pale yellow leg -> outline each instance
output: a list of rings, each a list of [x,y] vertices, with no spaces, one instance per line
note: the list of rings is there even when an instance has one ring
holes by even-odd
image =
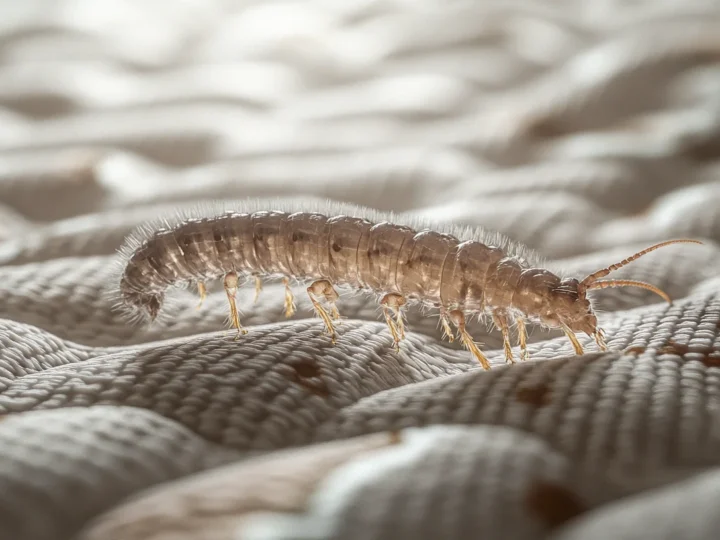
[[[404,322],[402,312],[402,307],[406,304],[406,300],[402,295],[395,293],[388,293],[379,301],[383,309],[384,316],[387,324],[393,337],[395,349],[399,351],[399,342],[405,339],[405,333]],[[395,317],[393,320],[393,314]]]
[[[509,325],[505,312],[501,310],[495,310],[492,314],[495,324],[500,328],[503,337],[504,351],[506,362],[510,363],[514,363],[514,360],[510,338]]]
[[[201,308],[207,296],[207,290],[205,284],[202,282],[198,282],[197,286],[199,295],[200,297],[200,301],[197,307],[197,310]]]
[[[400,333],[401,339],[405,339],[405,322],[403,318],[402,310],[398,309],[395,314],[396,316],[396,324]]]
[[[577,355],[583,355],[584,351],[582,346],[576,336],[575,333],[570,330],[567,326],[563,325],[563,329],[566,335],[571,342],[574,348]]]
[[[323,294],[327,303],[331,309],[331,317],[335,320],[340,320],[341,317],[338,309],[336,305],[337,300],[339,299],[339,295],[335,289],[329,281],[325,280],[325,289]]]
[[[473,355],[480,363],[484,369],[489,370],[490,369],[490,363],[469,334],[466,329],[466,323],[464,314],[460,310],[455,310],[449,313],[449,317],[457,329],[461,340],[463,344]]]
[[[290,317],[294,314],[296,310],[296,306],[294,302],[294,297],[289,283],[289,279],[286,277],[282,279],[285,287],[285,313],[286,317]]]
[[[597,329],[593,336],[600,350],[604,352],[608,350],[608,348],[606,342],[604,333],[601,329]]]
[[[454,333],[451,327],[449,318],[448,314],[445,309],[441,308],[440,313],[440,318],[441,324],[443,329],[444,337],[446,337],[450,343],[454,342]]]
[[[241,334],[247,334],[248,332],[241,324],[239,318],[239,314],[236,303],[236,298],[238,287],[238,275],[234,272],[229,272],[224,279],[224,286],[230,306],[231,322],[233,327],[237,329],[236,339],[238,339]]]
[[[325,280],[319,280],[314,282],[307,288],[307,292],[314,308],[325,324],[327,332],[329,333],[333,344],[336,342],[336,334],[331,317],[328,313],[318,301],[316,297],[323,296],[331,305],[334,318],[339,318],[339,314],[334,303],[339,296],[329,281]]]
[[[253,302],[254,304],[257,303],[260,293],[262,290],[262,281],[260,277],[258,276],[254,276],[255,282],[255,294]]]
[[[390,308],[386,306],[382,306],[383,312],[385,319],[387,325],[390,331],[394,341],[394,348],[399,351],[399,343],[401,340],[398,330],[395,325],[391,312]]]
[[[522,317],[518,317],[516,320],[517,325],[519,345],[521,350],[521,360],[526,362],[529,358],[527,348],[527,331],[524,319]]]

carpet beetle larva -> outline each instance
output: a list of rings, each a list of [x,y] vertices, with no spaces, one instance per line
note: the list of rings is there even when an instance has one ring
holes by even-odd
[[[239,334],[244,333],[235,299],[238,288],[251,279],[259,293],[262,278],[278,278],[284,280],[286,315],[294,313],[294,296],[289,285],[291,278],[309,283],[306,294],[335,342],[335,322],[339,317],[337,287],[348,287],[377,295],[396,348],[405,336],[403,308],[413,302],[436,310],[448,339],[454,339],[453,326],[459,338],[486,370],[490,364],[466,329],[466,318],[471,315],[488,315],[502,332],[506,361],[513,362],[509,329],[515,323],[523,359],[527,359],[526,322],[563,330],[579,355],[584,351],[575,334],[581,331],[593,337],[602,351],[607,349],[587,292],[593,289],[634,286],[648,289],[670,301],[666,294],[652,285],[632,280],[602,280],[611,272],[662,246],[683,242],[702,243],[696,240],[670,240],[650,247],[580,280],[558,275],[542,267],[539,259],[528,249],[496,233],[476,228],[440,225],[341,203],[316,201],[246,200],[147,225],[129,237],[122,249],[118,294],[121,305],[135,315],[155,320],[162,307],[167,288],[195,283],[203,298],[207,281],[222,278],[230,307],[230,321]]]

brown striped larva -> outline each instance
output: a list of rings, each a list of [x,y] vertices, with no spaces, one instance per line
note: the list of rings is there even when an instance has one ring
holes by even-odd
[[[231,320],[239,335],[247,332],[241,325],[235,298],[239,286],[252,277],[259,293],[261,276],[284,279],[286,314],[291,315],[295,309],[289,279],[312,281],[306,290],[316,312],[335,342],[334,321],[339,318],[336,286],[347,286],[379,295],[383,313],[396,347],[405,338],[403,307],[412,302],[438,310],[442,327],[451,341],[454,326],[462,343],[487,370],[491,365],[466,330],[465,321],[469,314],[489,315],[502,332],[506,361],[513,362],[509,328],[515,321],[523,360],[527,358],[526,321],[564,331],[578,355],[584,352],[574,333],[583,332],[593,337],[602,351],[607,349],[587,292],[592,289],[632,286],[648,289],[670,301],[666,294],[650,284],[631,280],[600,280],[609,273],[662,246],[680,242],[702,243],[696,240],[672,240],[655,245],[580,280],[569,277],[563,278],[540,266],[540,260],[527,249],[498,234],[478,229],[434,224],[346,204],[318,201],[302,203],[278,200],[247,200],[190,216],[180,216],[143,227],[128,238],[122,249],[118,292],[122,306],[133,314],[154,320],[160,312],[168,287],[195,283],[204,298],[206,281],[222,278],[229,303]]]

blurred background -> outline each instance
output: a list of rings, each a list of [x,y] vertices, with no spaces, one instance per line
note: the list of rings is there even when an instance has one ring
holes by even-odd
[[[128,227],[164,208],[208,198],[258,196],[318,196],[497,229],[551,257],[567,257],[619,245],[690,234],[717,235],[719,224],[704,215],[717,207],[720,145],[720,86],[717,6],[713,1],[659,2],[655,1],[539,2],[356,0],[349,1],[105,0],[27,0],[2,2],[0,16],[0,240],[12,240],[56,221],[54,233],[86,227],[115,230],[114,236],[84,247],[84,254],[108,254]],[[42,257],[29,246],[2,245],[0,262],[30,262]],[[101,212],[104,217],[66,220]]]

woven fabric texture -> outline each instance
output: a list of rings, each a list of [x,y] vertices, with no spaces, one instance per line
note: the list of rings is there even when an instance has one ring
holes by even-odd
[[[720,81],[720,10],[714,1],[495,2],[362,0],[339,2],[22,0],[0,6],[0,540],[419,540],[468,538],[535,540],[712,540],[720,529]],[[529,246],[565,273],[582,277],[657,241],[689,236],[705,243],[669,246],[617,271],[614,276],[651,282],[673,297],[670,306],[645,289],[593,290],[610,350],[601,354],[588,337],[579,336],[587,352],[579,358],[563,334],[531,328],[529,361],[505,365],[500,332],[476,322],[470,328],[494,366],[484,372],[458,344],[443,341],[437,318],[414,309],[408,313],[409,336],[397,353],[374,299],[343,294],[337,344],[332,346],[301,287],[297,289],[298,313],[284,318],[282,285],[267,283],[255,304],[251,285],[237,296],[248,335],[236,341],[226,327],[228,308],[223,290],[214,283],[201,309],[193,291],[178,290],[167,317],[149,326],[127,325],[110,303],[115,252],[130,231],[147,220],[205,200],[247,197],[320,197],[497,230]]]

